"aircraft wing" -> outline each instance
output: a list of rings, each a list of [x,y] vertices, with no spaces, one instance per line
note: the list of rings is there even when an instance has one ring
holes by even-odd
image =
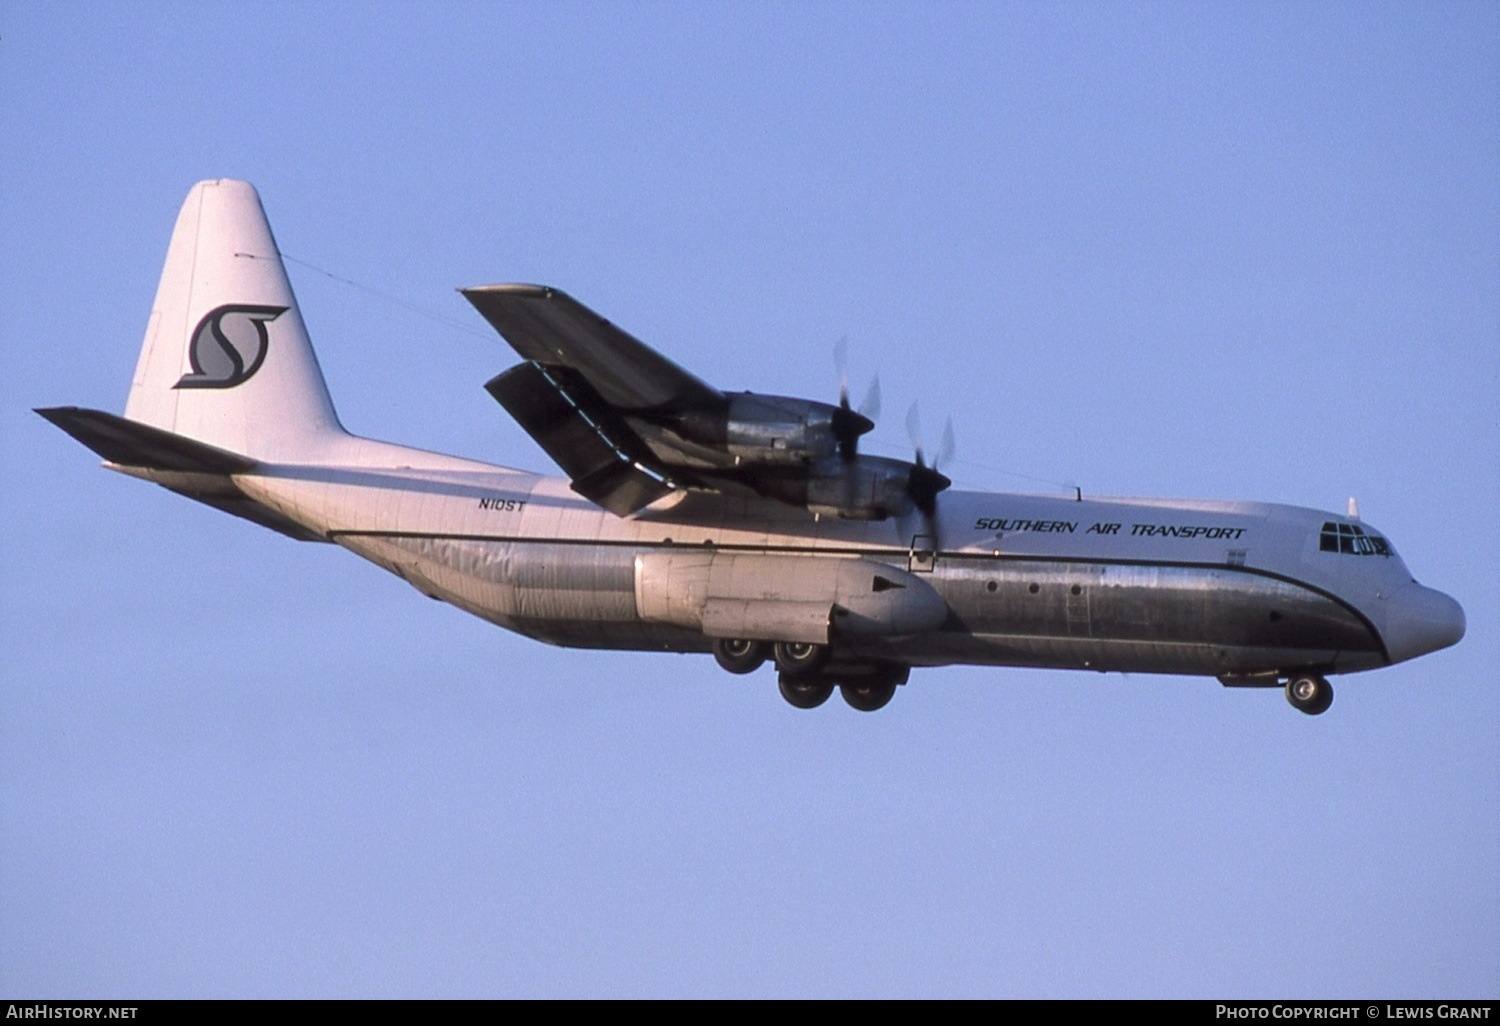
[[[857,454],[857,438],[874,427],[872,420],[850,409],[845,395],[837,406],[803,398],[720,392],[561,291],[540,285],[498,284],[460,291],[525,361],[490,380],[486,388],[568,475],[575,491],[616,515],[629,516],[676,490],[685,489],[767,498],[816,513],[856,519],[883,519],[916,507],[930,513],[934,496],[950,482],[928,466]]]
[[[627,516],[681,487],[714,487],[693,471],[731,462],[663,427],[661,422],[686,414],[723,409],[728,399],[720,392],[558,289],[538,285],[502,284],[460,290],[485,318],[526,361],[489,381],[485,387],[571,479],[575,491],[619,516]]]
[[[578,373],[609,405],[621,412],[692,409],[722,404],[724,395],[563,292],[543,285],[501,284],[460,290],[479,312],[524,359],[545,366],[564,366]]]

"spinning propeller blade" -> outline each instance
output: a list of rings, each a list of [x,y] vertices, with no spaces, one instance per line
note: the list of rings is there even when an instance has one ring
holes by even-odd
[[[946,426],[937,459],[929,467],[924,456],[918,406],[914,401],[908,413],[906,424],[914,450],[914,465],[908,481],[908,492],[914,505],[923,515],[927,534],[932,536],[936,545],[940,546],[937,516],[937,496],[951,485],[952,481],[938,470],[938,464],[951,458],[956,445],[950,419]]]
[[[850,407],[847,368],[847,338],[842,336],[834,346],[834,360],[839,380],[839,403],[833,415],[832,428],[837,444],[838,454],[845,464],[852,464],[858,456],[858,438],[874,428],[873,414],[867,416],[863,411],[857,412]],[[879,395],[878,382],[872,387],[875,397],[875,406],[878,413]],[[862,406],[869,406],[868,398]]]

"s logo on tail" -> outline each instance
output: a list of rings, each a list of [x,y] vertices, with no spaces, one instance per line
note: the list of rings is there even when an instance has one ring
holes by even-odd
[[[205,315],[194,330],[189,347],[189,355],[192,371],[181,378],[173,388],[232,388],[246,381],[256,373],[265,359],[269,338],[267,324],[286,311],[288,307],[231,304],[218,307]]]

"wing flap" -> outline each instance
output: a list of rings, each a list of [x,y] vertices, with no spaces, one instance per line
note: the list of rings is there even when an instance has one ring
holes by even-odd
[[[675,487],[646,472],[638,463],[645,447],[620,419],[592,396],[582,380],[570,380],[566,373],[524,362],[489,381],[485,387],[571,479],[573,490],[618,516],[627,516],[672,492]]]
[[[630,464],[615,462],[572,482],[571,487],[576,492],[608,511],[622,517],[628,516],[673,492],[673,488]]]

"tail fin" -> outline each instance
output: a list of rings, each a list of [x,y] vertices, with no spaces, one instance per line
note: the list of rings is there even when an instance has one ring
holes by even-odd
[[[313,458],[343,434],[257,192],[249,183],[225,179],[200,182],[190,192],[177,219],[126,408],[125,418],[259,460],[293,463]]]

